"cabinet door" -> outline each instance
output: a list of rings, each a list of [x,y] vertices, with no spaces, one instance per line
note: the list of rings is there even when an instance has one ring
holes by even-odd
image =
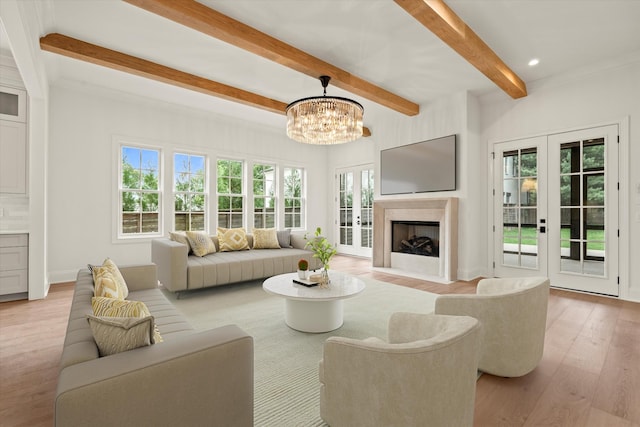
[[[2,120],[0,120],[0,193],[19,194],[26,194],[26,185],[27,167],[26,160],[27,150],[26,127],[24,123]]]
[[[26,122],[26,92],[23,90],[2,86],[0,86],[0,119],[21,122]]]

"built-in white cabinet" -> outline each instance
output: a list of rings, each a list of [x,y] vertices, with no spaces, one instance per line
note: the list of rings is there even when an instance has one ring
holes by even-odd
[[[6,194],[25,195],[27,192],[27,147],[26,124],[14,121],[0,120],[0,193]]]
[[[27,96],[26,91],[20,89],[4,86],[0,86],[0,120],[4,120],[15,121],[25,123],[26,121],[26,102]]]
[[[26,299],[28,296],[28,234],[5,234],[0,236],[0,301],[5,301],[15,299]]]
[[[27,175],[28,171],[27,164],[27,115],[26,111],[27,95],[26,91],[11,87],[0,85],[0,194],[21,195],[27,195]]]

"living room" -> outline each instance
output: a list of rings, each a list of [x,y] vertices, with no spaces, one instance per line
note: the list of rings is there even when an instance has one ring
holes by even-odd
[[[493,166],[491,154],[499,143],[608,125],[618,126],[620,140],[617,167],[620,188],[617,207],[619,236],[616,269],[619,277],[618,300],[640,301],[640,228],[640,154],[640,145],[633,124],[640,115],[640,84],[640,45],[626,45],[628,32],[607,42],[612,55],[592,58],[578,67],[527,82],[528,96],[515,100],[496,88],[485,90],[460,89],[450,94],[431,89],[430,97],[420,101],[420,115],[410,117],[370,103],[365,105],[365,125],[371,129],[372,135],[347,144],[326,147],[298,144],[285,135],[285,117],[196,93],[183,94],[184,90],[40,50],[40,37],[55,31],[62,32],[68,21],[83,21],[65,14],[75,7],[74,2],[52,2],[57,14],[47,14],[45,2],[1,1],[0,14],[13,52],[3,51],[3,67],[13,62],[29,95],[28,198],[0,198],[3,215],[0,224],[3,232],[29,231],[29,300],[46,299],[54,284],[74,281],[78,269],[89,263],[100,263],[107,255],[125,265],[151,261],[150,239],[123,239],[118,234],[118,161],[120,143],[158,147],[167,161],[176,152],[185,151],[207,156],[213,176],[216,160],[229,158],[253,164],[259,162],[304,169],[307,190],[304,228],[329,230],[331,239],[336,242],[335,171],[371,164],[375,172],[379,172],[381,150],[449,135],[457,135],[458,177],[455,191],[417,195],[383,196],[376,190],[376,200],[441,198],[454,197],[459,199],[458,228],[457,279],[466,280],[493,276],[496,254],[494,237]],[[471,19],[479,12],[463,2],[448,2],[482,35]],[[624,16],[638,16],[638,9],[633,2],[616,2],[612,9]],[[306,78],[303,92],[286,100],[320,93],[319,82]],[[164,203],[164,227],[158,233],[163,236],[172,230],[172,203]],[[144,13],[127,3],[115,16],[128,19]],[[355,97],[330,84],[327,93]],[[579,38],[564,28],[556,37]],[[216,215],[211,213],[208,228],[215,231]],[[165,171],[167,189],[171,184],[171,172]],[[257,71],[253,77],[257,81],[264,79]],[[150,95],[154,92],[163,93],[159,99]],[[116,45],[110,47],[126,51],[125,46]],[[612,48],[624,44],[625,51]],[[85,20],[86,27],[98,24]],[[480,75],[475,69],[463,71]],[[101,85],[110,80],[115,86]],[[250,1],[243,5],[250,11]],[[266,68],[274,66],[263,60]]]

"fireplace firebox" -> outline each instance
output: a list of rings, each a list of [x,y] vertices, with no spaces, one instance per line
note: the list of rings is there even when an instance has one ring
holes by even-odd
[[[393,252],[432,257],[439,257],[440,222],[436,221],[391,221],[392,230],[392,240],[391,251]]]

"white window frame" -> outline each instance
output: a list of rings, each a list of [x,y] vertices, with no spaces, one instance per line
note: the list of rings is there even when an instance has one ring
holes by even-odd
[[[242,200],[242,218],[241,225],[237,226],[245,228],[247,223],[248,217],[250,213],[247,202],[247,184],[248,180],[247,176],[248,172],[248,162],[244,159],[228,157],[218,157],[216,160],[215,165],[216,207],[216,221],[217,227],[227,228],[227,224],[219,224],[219,215],[222,213],[229,213],[233,211],[227,211],[221,212],[219,200],[220,196],[227,196],[241,198]],[[242,178],[241,189],[242,193],[219,193],[218,188],[218,181],[219,177],[218,172],[218,162],[222,161],[238,162],[242,165],[241,180]],[[232,217],[231,224],[229,224],[229,228],[238,228],[233,226],[233,213],[231,213]]]
[[[280,209],[279,206],[278,174],[279,170],[278,166],[272,162],[263,162],[257,161],[250,164],[250,173],[249,171],[251,181],[250,188],[251,201],[250,206],[246,207],[250,210],[250,220],[251,227],[260,228],[278,228],[279,214]],[[273,168],[273,183],[274,195],[258,195],[254,193],[255,178],[254,177],[254,166],[264,166]],[[267,227],[264,223],[259,227],[255,226],[256,218],[256,199],[273,199],[273,204],[274,208],[273,215],[273,227]],[[266,214],[264,211],[259,215],[264,218]]]
[[[293,230],[302,230],[306,229],[306,196],[307,192],[306,183],[306,169],[301,166],[284,166],[282,169],[282,183],[281,187],[282,189],[281,196],[282,216],[283,220],[282,224],[283,228],[289,228]],[[299,198],[292,198],[300,201],[300,224],[296,227],[287,227],[287,219],[286,204],[288,199],[293,199],[287,196],[285,189],[286,181],[286,174],[287,170],[295,170],[300,170],[300,181],[301,194]]]
[[[210,204],[209,179],[209,156],[203,153],[196,152],[192,152],[185,150],[174,150],[172,157],[172,173],[171,177],[172,195],[171,211],[172,223],[172,229],[176,231],[176,215],[177,213],[175,209],[176,199],[179,194],[182,194],[187,196],[202,195],[204,198],[203,222],[204,230],[191,230],[191,220],[190,222],[192,210],[184,211],[188,216],[187,225],[187,229],[191,231],[209,231],[209,219],[211,208]],[[203,158],[204,183],[203,192],[185,191],[177,191],[175,177],[177,172],[176,167],[176,156],[179,155],[188,156],[189,158],[194,157],[199,157]],[[189,174],[192,175],[190,165],[189,167]]]
[[[125,137],[114,137],[113,142],[114,160],[113,164],[114,168],[115,182],[113,197],[114,203],[112,204],[116,210],[114,214],[114,230],[116,230],[114,241],[147,240],[163,236],[164,232],[164,152],[161,146]],[[122,176],[122,153],[123,147],[130,147],[136,149],[158,151],[158,189],[155,191],[158,195],[158,229],[156,232],[143,233],[124,233],[122,225],[123,223],[123,217],[122,192],[128,189],[123,189]]]

